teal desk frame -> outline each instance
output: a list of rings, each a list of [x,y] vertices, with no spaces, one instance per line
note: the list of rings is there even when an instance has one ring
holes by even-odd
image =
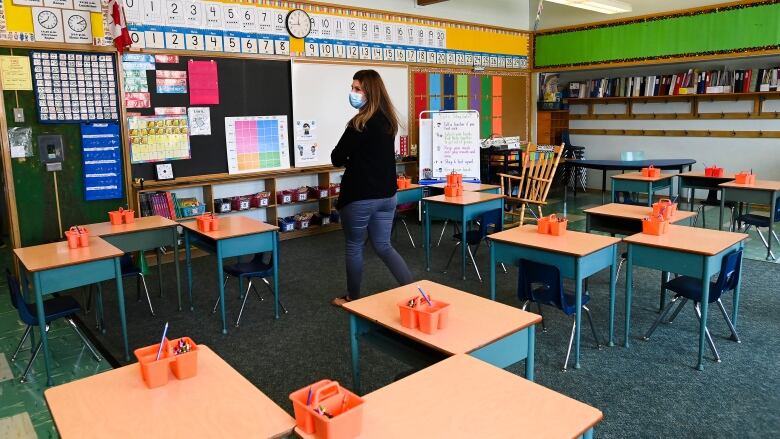
[[[356,393],[361,394],[359,339],[363,338],[379,349],[416,368],[423,368],[447,358],[449,354],[432,348],[387,328],[376,322],[348,311],[350,320],[350,335],[353,381]],[[468,353],[472,356],[502,369],[525,359],[526,363],[526,379],[534,381],[535,325],[531,325],[493,341],[482,347]]]
[[[182,310],[179,254],[178,235],[178,225],[174,225],[169,227],[150,229],[107,235],[102,235],[101,238],[126,253],[155,249],[158,272],[159,290],[160,298],[163,294],[163,282],[161,258],[161,253],[158,247],[167,246],[173,246],[174,252],[174,260],[176,275],[176,281],[178,304],[178,311]]]
[[[435,218],[455,221],[461,224],[460,231],[466,231],[468,222],[476,219],[484,213],[492,210],[499,209],[503,212],[504,206],[504,198],[498,198],[464,205],[449,204],[423,199],[423,210],[424,222],[423,227],[426,267],[426,271],[430,271],[431,254],[430,243],[431,218]],[[461,267],[462,279],[466,280],[467,249],[467,245],[461,245],[461,250],[462,262]],[[503,214],[501,220],[503,229]]]
[[[500,263],[516,266],[523,259],[555,266],[559,269],[563,277],[573,279],[575,284],[575,305],[576,309],[575,320],[575,369],[580,369],[580,343],[583,284],[583,280],[596,273],[606,268],[610,268],[610,309],[609,328],[610,336],[609,345],[613,347],[614,309],[616,267],[615,262],[617,255],[617,244],[612,244],[594,252],[583,256],[579,256],[554,252],[547,250],[525,246],[520,244],[491,240],[490,251],[490,299],[495,301],[496,293],[496,265]]]
[[[51,357],[49,352],[43,301],[43,296],[96,283],[100,286],[99,282],[111,279],[115,279],[117,287],[117,297],[125,357],[126,361],[130,361],[122,277],[119,257],[91,261],[32,272],[33,283],[35,294],[36,310],[41,338],[47,381],[47,387],[53,385],[50,371]],[[29,291],[26,280],[29,273],[20,259],[21,281],[25,295],[29,298]]]
[[[272,252],[274,303],[275,319],[279,318],[278,258],[278,230],[273,230],[216,240],[184,226],[185,253],[188,282],[188,291],[190,302],[190,310],[194,309],[192,297],[192,285],[191,246],[195,246],[216,256],[217,262],[217,280],[220,302],[220,311],[222,323],[222,333],[227,335],[226,311],[225,307],[223,258],[243,256],[268,251]],[[243,293],[243,285],[240,284],[239,288]]]
[[[780,191],[776,190],[751,188],[749,185],[744,188],[721,187],[722,191],[721,202],[719,216],[719,230],[722,230],[723,219],[726,201],[738,202],[752,204],[765,204],[770,206],[769,217],[770,217],[767,240],[768,242],[766,261],[772,261],[776,260],[772,256],[772,248],[773,238],[772,234],[774,227],[774,214],[776,207],[777,198],[780,197]]]
[[[678,177],[678,197],[681,201],[682,199],[684,189],[689,189],[688,198],[689,210],[693,211],[694,209],[695,189],[709,190],[714,190],[722,195],[722,188],[719,187],[719,184],[731,181],[734,179],[733,178],[727,177],[708,177],[694,176],[679,174]]]
[[[701,279],[702,283],[701,320],[699,331],[699,343],[697,369],[704,370],[703,359],[705,344],[705,331],[708,314],[710,281],[711,277],[720,270],[723,256],[729,253],[743,248],[745,241],[741,241],[711,256],[692,253],[674,249],[660,248],[636,243],[628,242],[628,253],[626,277],[625,321],[625,336],[624,347],[630,347],[630,315],[633,292],[633,269],[634,265],[655,269],[665,272],[675,273]],[[741,283],[741,274],[734,292],[732,318],[733,326],[737,326],[738,311]],[[615,304],[611,304],[612,309]]]
[[[655,181],[627,180],[626,179],[612,178],[612,186],[611,199],[613,203],[618,203],[616,196],[617,192],[631,192],[644,193],[648,194],[647,206],[652,206],[654,195],[656,191],[667,189],[669,190],[669,195],[671,198],[672,190],[672,178],[676,175],[666,174],[663,179]]]
[[[408,189],[398,190],[396,194],[397,202],[398,205],[402,204],[413,203],[421,201],[423,197],[423,188],[422,186],[413,188]]]

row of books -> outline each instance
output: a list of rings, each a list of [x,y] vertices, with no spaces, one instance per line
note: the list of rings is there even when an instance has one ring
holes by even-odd
[[[779,90],[780,67],[764,69],[720,70],[702,71],[691,69],[684,73],[669,75],[660,75],[594,79],[586,82],[570,82],[568,86],[568,98],[634,97],[649,96],[667,96],[693,94],[742,93],[752,92],[770,92]]]
[[[140,216],[150,216],[157,215],[174,220],[194,216],[200,213],[202,204],[195,198],[177,198],[176,193],[165,191],[160,191],[156,192],[144,192],[139,195],[140,207]]]

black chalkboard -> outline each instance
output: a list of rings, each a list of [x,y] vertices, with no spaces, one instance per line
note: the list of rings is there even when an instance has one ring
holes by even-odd
[[[291,83],[290,61],[280,61],[232,58],[179,56],[179,63],[171,64],[157,63],[156,68],[160,70],[174,70],[187,71],[187,61],[192,60],[213,60],[217,62],[220,101],[219,105],[209,105],[211,122],[211,136],[190,136],[191,159],[171,161],[175,178],[228,172],[224,117],[288,115],[288,139],[293,138]],[[156,94],[156,74],[154,70],[148,70],[147,75],[152,109],[128,109],[129,112],[137,112],[143,115],[154,115],[154,107],[190,107],[189,94]],[[132,174],[134,178],[156,179],[155,163],[132,164]]]

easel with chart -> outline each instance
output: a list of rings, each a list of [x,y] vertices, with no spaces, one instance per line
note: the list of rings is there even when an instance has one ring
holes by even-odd
[[[452,111],[422,111],[418,117],[419,135],[420,180],[444,180],[447,174],[454,172],[463,175],[464,181],[478,182],[480,178],[480,113],[475,110],[456,110]],[[430,176],[424,169],[430,169]],[[425,119],[426,114],[431,117]]]

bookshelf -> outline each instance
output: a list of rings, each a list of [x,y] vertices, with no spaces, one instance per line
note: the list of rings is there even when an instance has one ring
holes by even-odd
[[[537,112],[537,143],[547,145],[560,145],[562,142],[562,134],[563,130],[568,129],[569,115],[568,110],[549,110],[545,111],[541,110]]]

